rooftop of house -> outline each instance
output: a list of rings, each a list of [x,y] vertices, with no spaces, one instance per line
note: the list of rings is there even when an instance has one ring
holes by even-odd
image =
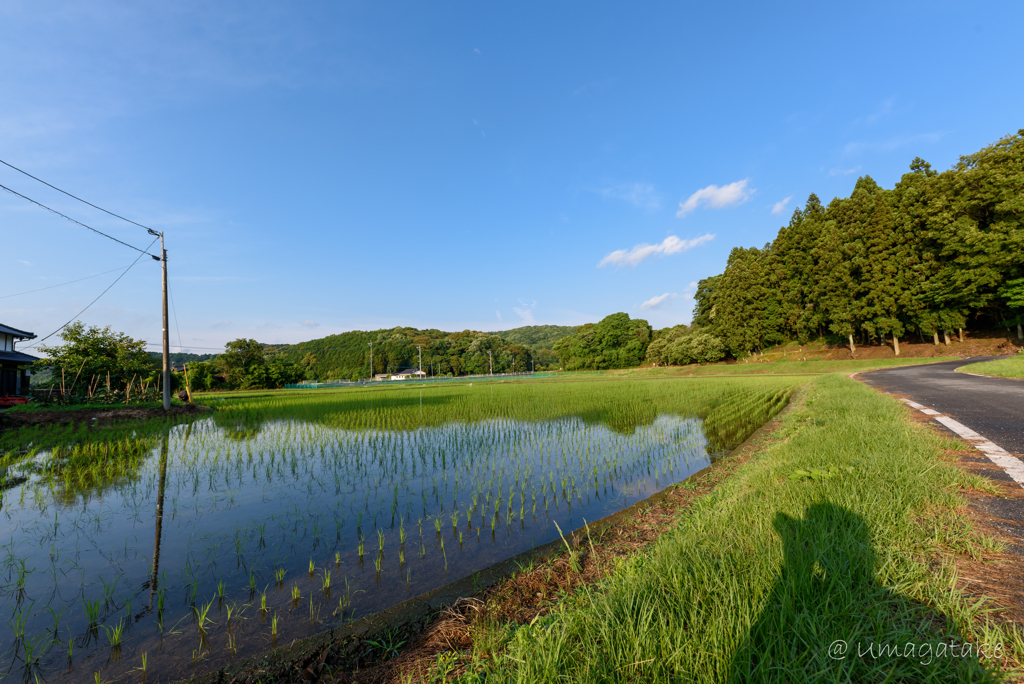
[[[32,363],[39,360],[39,358],[34,356],[23,353],[19,351],[0,351],[0,361],[4,361],[18,363]]]
[[[35,339],[36,335],[30,332],[19,330],[3,324],[0,324],[0,334],[6,334],[25,339]]]

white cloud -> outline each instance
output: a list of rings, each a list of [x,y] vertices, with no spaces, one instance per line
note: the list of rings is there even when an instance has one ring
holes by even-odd
[[[502,315],[501,314],[500,309],[496,309],[496,316],[498,320],[499,321],[503,321]]]
[[[787,196],[787,197],[773,205],[771,212],[774,216],[782,213],[785,209],[789,202],[792,198],[792,196]]]
[[[657,254],[668,255],[686,251],[714,240],[715,234],[706,234],[695,238],[683,240],[674,235],[669,236],[661,243],[653,245],[645,243],[641,243],[628,250],[623,249],[614,251],[605,256],[599,263],[598,267],[609,265],[634,267],[651,256]]]
[[[210,328],[216,329],[229,327],[233,322],[230,320],[224,320],[212,324]]]
[[[26,266],[30,267],[34,266],[34,264],[30,262],[23,260],[18,260],[18,263],[20,263]]]
[[[474,48],[473,51],[475,54],[480,55],[482,54],[479,48]]]
[[[859,171],[862,167],[859,165],[849,169],[834,168],[829,171],[828,175],[831,176],[847,175],[855,173]]]
[[[600,189],[597,191],[605,198],[619,199],[627,202],[637,207],[653,211],[659,209],[661,199],[653,185],[648,183],[637,182],[628,183]]]
[[[535,325],[535,320],[533,310],[537,304],[536,300],[528,301],[520,299],[518,302],[521,307],[513,307],[513,311],[517,314],[525,325]]]
[[[747,187],[749,179],[744,179],[722,186],[710,185],[693,193],[685,202],[681,202],[676,216],[682,218],[700,206],[712,209],[720,209],[741,204],[748,200],[757,190]]]
[[[643,310],[649,310],[658,308],[667,302],[678,297],[678,293],[669,293],[667,292],[661,295],[650,298],[652,299],[646,300],[638,307]]]
[[[314,328],[320,325],[316,321],[309,319],[301,321],[301,325],[308,328]]]
[[[525,309],[521,308],[513,307],[513,311],[517,314],[525,325],[534,325],[535,321],[533,313],[530,309]]]

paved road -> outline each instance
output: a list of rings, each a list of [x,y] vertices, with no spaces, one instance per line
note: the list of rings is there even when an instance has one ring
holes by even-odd
[[[1011,453],[1024,456],[1024,380],[981,377],[954,372],[956,368],[972,363],[990,360],[999,357],[973,357],[969,359],[935,364],[902,367],[861,373],[856,376],[866,383],[888,392],[906,396],[918,403],[950,416]]]

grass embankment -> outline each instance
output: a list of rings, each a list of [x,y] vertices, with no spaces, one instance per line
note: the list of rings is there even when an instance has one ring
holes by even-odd
[[[1024,355],[1018,355],[1003,359],[966,365],[957,369],[957,371],[992,376],[1019,379],[1024,379]]]
[[[769,362],[752,360],[748,363],[743,362],[685,366],[631,369],[618,372],[624,374],[689,376],[742,375],[820,375],[839,372],[847,373],[902,366],[956,360],[960,357],[950,357],[840,360],[818,360],[796,361],[778,360]]]
[[[986,487],[985,482],[940,459],[943,440],[907,420],[905,407],[861,384],[837,375],[813,379],[782,423],[770,446],[683,514],[676,529],[660,538],[648,551],[621,563],[601,585],[581,590],[559,610],[523,626],[484,622],[476,627],[465,681],[709,681],[981,681],[998,679],[999,657],[978,658],[978,644],[985,642],[990,656],[1022,658],[1020,633],[983,621],[983,606],[956,592],[956,554],[983,554],[998,544],[972,531],[959,490],[968,486]],[[972,642],[971,655],[963,657],[964,648],[951,645]],[[833,645],[841,640],[848,650],[840,654]]]

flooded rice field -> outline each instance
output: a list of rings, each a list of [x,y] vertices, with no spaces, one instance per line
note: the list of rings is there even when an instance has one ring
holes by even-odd
[[[652,383],[577,383],[566,385],[352,391],[330,395],[228,399],[213,416],[174,425],[70,432],[48,442],[40,437],[3,457],[0,487],[5,534],[0,538],[0,607],[9,625],[0,638],[4,681],[168,681],[203,672],[387,608],[485,568],[629,506],[706,467],[782,407],[790,395],[788,386],[690,384],[684,388]]]

